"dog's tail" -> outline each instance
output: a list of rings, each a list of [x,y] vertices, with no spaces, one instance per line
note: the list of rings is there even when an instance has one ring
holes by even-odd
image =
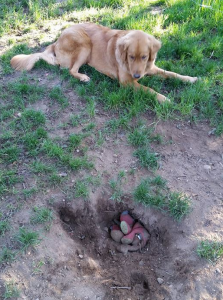
[[[52,65],[54,65],[58,64],[56,58],[54,48],[55,48],[55,44],[51,44],[53,45],[48,46],[44,52],[40,53],[36,53],[28,55],[24,55],[24,54],[17,55],[12,58],[10,63],[11,63],[12,68],[16,70],[26,70],[28,71],[32,69],[35,63],[41,59],[45,60],[48,63]]]

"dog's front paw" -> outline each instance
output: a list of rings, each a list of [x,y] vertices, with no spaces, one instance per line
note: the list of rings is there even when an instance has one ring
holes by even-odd
[[[195,83],[198,79],[198,77],[195,77],[185,76],[185,82]]]
[[[90,79],[87,75],[83,74],[82,73],[82,77],[81,75],[80,81],[85,82],[89,82],[90,80]]]
[[[170,99],[161,94],[158,94],[157,92],[157,99],[160,103],[165,102],[170,102]]]
[[[191,83],[195,83],[198,79],[198,77],[190,77],[190,81]]]

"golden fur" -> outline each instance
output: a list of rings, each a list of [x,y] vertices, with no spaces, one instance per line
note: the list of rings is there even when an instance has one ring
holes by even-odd
[[[50,64],[55,65],[59,65],[62,67],[69,68],[70,74],[81,81],[89,82],[90,78],[87,75],[79,73],[79,68],[84,64],[88,64],[109,77],[118,79],[121,84],[130,84],[137,88],[143,87],[137,81],[145,75],[159,75],[165,78],[171,77],[178,78],[184,81],[194,83],[197,79],[197,77],[184,76],[173,72],[166,71],[155,66],[155,61],[157,53],[161,46],[160,42],[152,36],[141,31],[137,30],[112,30],[104,26],[88,23],[83,24],[76,24],[64,30],[56,42],[46,48],[45,52],[26,55],[18,55],[12,58],[11,65],[15,70],[30,70],[39,59],[43,59]],[[168,99],[164,96],[147,87],[143,86],[144,89],[148,89],[157,96],[158,101],[162,102]]]

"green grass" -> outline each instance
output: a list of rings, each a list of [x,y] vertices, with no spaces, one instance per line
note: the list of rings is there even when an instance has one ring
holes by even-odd
[[[141,203],[146,206],[148,206],[155,207],[159,209],[163,209],[165,207],[166,203],[165,204],[166,200],[165,197],[160,190],[161,189],[153,189],[151,185],[151,181],[149,178],[141,181],[141,183],[134,189],[133,193],[133,197],[135,201]]]
[[[69,142],[69,149],[71,150],[75,149],[80,146],[80,145],[82,141],[85,136],[86,135],[80,134],[71,134],[69,137],[68,144]]]
[[[22,126],[20,127],[24,130],[30,129],[31,130],[39,128],[39,126],[45,125],[46,120],[45,116],[42,112],[33,110],[31,109],[26,109],[22,114],[21,118],[18,123],[19,127]],[[42,136],[41,131],[39,134],[41,136]],[[38,136],[38,132],[37,134]]]
[[[62,163],[67,166],[72,170],[79,170],[85,168],[89,169],[93,167],[93,165],[88,159],[86,156],[82,157],[74,157],[70,154],[65,152],[63,148],[59,145],[51,140],[45,140],[42,146],[42,151],[52,158],[56,158],[60,163]]]
[[[135,151],[134,150],[133,157],[134,155],[137,159],[138,158],[140,165],[145,168],[154,170],[158,168],[158,158],[156,154],[147,148],[143,147],[144,148],[140,148]]]
[[[137,127],[133,132],[129,134],[128,139],[131,145],[136,146],[144,146],[148,144],[148,130],[143,128],[144,129],[139,130]]]
[[[48,222],[51,222],[53,218],[53,214],[52,210],[49,209],[45,207],[34,207],[33,210],[33,214],[30,219],[31,223],[34,224],[40,224]]]
[[[133,191],[133,199],[137,202],[150,207],[154,207],[161,210],[167,212],[171,216],[177,221],[181,221],[191,210],[191,202],[189,198],[182,194],[177,192],[170,192],[166,186],[166,182],[161,176],[155,176],[157,177],[143,179],[140,183]]]
[[[41,145],[44,139],[45,140],[47,137],[47,132],[44,128],[40,127],[35,130],[36,131],[29,132],[24,135],[23,140],[24,146],[27,151],[29,151],[30,155],[35,156],[37,155],[41,148]]]
[[[95,117],[96,111],[95,113],[96,108],[96,104],[94,100],[95,99],[89,99],[87,105],[86,109],[87,113],[91,119],[92,118]]]
[[[15,184],[21,181],[21,177],[16,174],[18,173],[14,170],[13,170],[5,171],[7,170],[1,171],[0,169],[0,195],[1,195],[8,192],[12,189]],[[6,161],[7,163],[8,161],[8,157]],[[13,162],[15,161],[14,159]]]
[[[74,197],[77,198],[82,198],[87,199],[89,196],[89,190],[87,182],[83,180],[78,180],[75,182],[74,191]]]
[[[7,299],[16,299],[20,296],[20,292],[16,285],[13,281],[12,281],[5,283],[4,287],[5,289],[5,293],[4,291],[3,298],[4,300]]]
[[[85,128],[83,128],[83,131],[86,132],[90,132],[94,130],[96,126],[97,125],[93,122],[89,122],[91,123],[87,124]]]
[[[39,235],[38,233],[33,231],[29,231],[28,229],[24,228],[20,228],[19,231],[15,237],[15,239],[18,243],[19,244],[19,248],[23,251],[26,251],[30,246],[34,247],[38,245],[40,241],[39,239]]]
[[[189,198],[182,194],[175,192],[169,194],[168,209],[171,216],[173,216],[174,219],[179,220],[188,214],[191,210],[191,203],[189,199]]]
[[[47,182],[48,182],[50,186],[56,187],[61,185],[64,181],[64,177],[61,176],[56,173],[51,173],[53,174],[48,175]]]
[[[2,220],[4,221],[0,221],[0,236],[3,235],[4,235],[4,234],[10,227],[10,225],[8,221],[6,220]]]
[[[155,177],[151,179],[150,178],[150,183],[151,185],[155,185],[156,186],[164,189],[166,186],[167,181],[160,176],[157,176]]]
[[[206,240],[200,242],[197,248],[197,255],[198,253],[199,257],[204,258],[212,262],[216,262],[219,259],[223,257],[223,245],[221,242],[211,241]]]
[[[70,122],[73,127],[77,127],[80,123],[81,120],[81,116],[80,115],[76,115],[75,113],[75,115],[71,114],[70,117]]]
[[[154,128],[152,127],[149,128],[144,125],[140,125],[140,123],[128,136],[128,140],[131,145],[135,147],[140,147],[150,145],[148,144],[152,142],[156,142],[161,143],[162,141],[162,139],[161,135],[155,134],[153,134]]]
[[[24,189],[22,192],[26,199],[30,198],[39,191],[38,190],[36,187],[35,187],[28,189]]]
[[[53,100],[55,101],[63,107],[61,108],[66,108],[69,104],[68,100],[64,94],[62,88],[58,86],[54,87],[53,87],[49,94],[49,97]]]
[[[2,145],[2,149],[0,149],[0,160],[8,163],[12,163],[18,160],[20,152],[20,150],[18,146],[16,145],[9,144],[6,143]]]
[[[6,247],[3,247],[3,248],[0,254],[0,263],[5,263],[9,262],[9,263],[13,261],[14,260],[16,255],[15,251],[12,250]]]
[[[124,196],[124,191],[123,193],[122,186],[123,182],[125,179],[126,175],[125,171],[121,170],[118,174],[116,179],[114,178],[110,180],[109,184],[112,191],[112,195],[111,195],[110,199],[115,201],[120,202],[122,201],[122,197]]]
[[[43,174],[47,174],[52,173],[56,171],[55,166],[54,166],[44,163],[41,161],[37,159],[38,160],[34,160],[31,165],[31,169],[34,173],[41,174],[41,173]]]

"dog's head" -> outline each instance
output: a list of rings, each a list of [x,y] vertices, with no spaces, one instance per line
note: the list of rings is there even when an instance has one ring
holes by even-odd
[[[146,74],[146,70],[150,69],[154,63],[156,58],[156,54],[161,47],[161,42],[160,42],[152,36],[145,33],[141,31],[135,30],[136,31],[131,31],[122,37],[117,40],[117,45],[116,56],[119,63],[121,63],[122,67],[131,74],[132,78],[138,80]]]

